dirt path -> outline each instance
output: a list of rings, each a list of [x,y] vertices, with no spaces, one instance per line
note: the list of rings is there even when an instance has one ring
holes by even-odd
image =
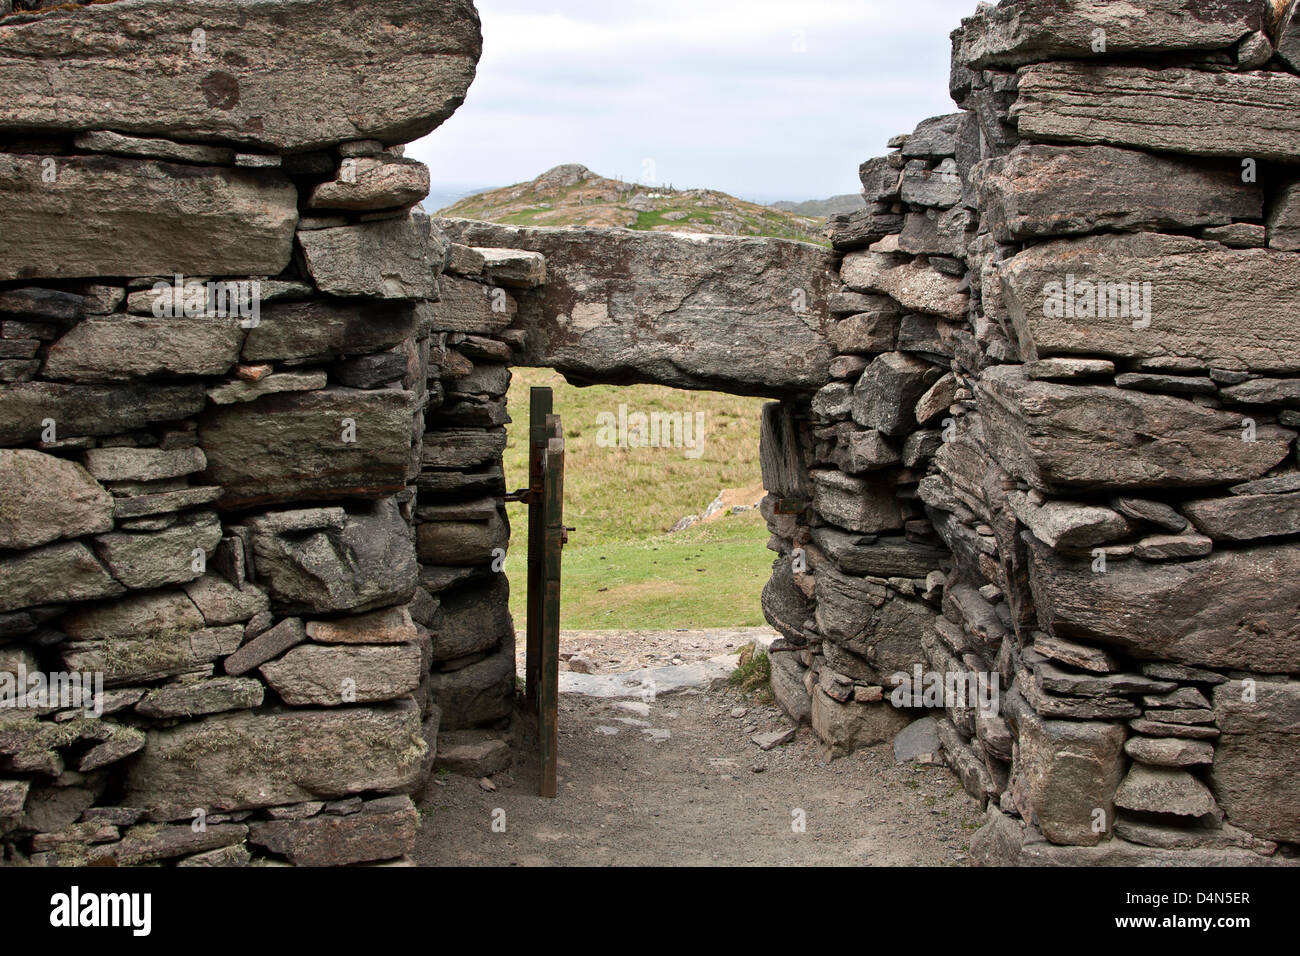
[[[779,635],[774,630],[764,627],[738,628],[684,629],[655,631],[603,630],[565,630],[560,633],[561,669],[577,670],[572,659],[577,657],[586,662],[580,672],[605,674],[666,665],[696,663],[718,655],[738,652],[739,647],[764,637],[764,645]],[[521,676],[524,672],[526,633],[519,629],[516,633],[516,669]]]
[[[536,796],[537,767],[529,748],[517,755],[513,770],[492,777],[493,793],[473,779],[441,775],[421,801],[422,824],[414,859],[424,865],[965,865],[968,861],[968,843],[982,816],[948,771],[940,767],[896,767],[888,744],[828,764],[822,761],[810,730],[801,729],[794,741],[764,753],[750,739],[754,734],[788,725],[777,708],[744,698],[726,685],[707,690],[684,690],[648,703],[638,700],[617,701],[567,694],[560,699],[559,798],[547,801]],[[504,832],[493,832],[493,819],[504,820]]]

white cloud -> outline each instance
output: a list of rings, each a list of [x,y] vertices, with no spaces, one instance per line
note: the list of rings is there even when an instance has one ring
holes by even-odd
[[[856,165],[884,151],[888,136],[911,129],[920,119],[955,109],[947,95],[949,33],[974,7],[974,0],[712,0],[664,0],[611,3],[606,0],[547,0],[544,6],[519,0],[479,0],[485,50],[465,105],[444,125],[408,151],[430,165],[435,184],[489,186],[523,181],[560,162],[580,162],[605,175],[636,178],[645,158],[653,158],[660,179],[678,186],[706,186],[763,198],[807,198],[857,190]]]

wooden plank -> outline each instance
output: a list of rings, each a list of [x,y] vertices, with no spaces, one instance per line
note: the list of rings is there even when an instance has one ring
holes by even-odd
[[[547,441],[546,418],[552,411],[553,396],[550,387],[533,387],[530,392],[529,457],[529,485],[526,606],[525,705],[530,712],[537,713],[541,660],[541,641],[545,594],[544,559],[545,537],[542,467]]]
[[[559,415],[547,415],[546,421],[548,440],[543,467],[545,522],[545,605],[542,626],[540,699],[539,704],[539,731],[542,761],[540,792],[543,797],[555,797],[557,792],[559,651],[561,566],[565,529],[563,518],[563,495],[565,451]]]

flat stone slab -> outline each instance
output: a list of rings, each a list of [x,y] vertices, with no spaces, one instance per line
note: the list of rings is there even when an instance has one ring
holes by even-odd
[[[1019,95],[1011,110],[1021,136],[1032,140],[1111,144],[1163,152],[1294,162],[1300,157],[1300,77],[1284,72],[1215,72],[1178,68],[1157,70],[1104,64],[1069,62],[1036,64],[1020,69],[1018,89]]]
[[[289,180],[278,172],[173,164],[158,161],[105,156],[47,156],[0,153],[0,218],[25,241],[14,243],[0,262],[0,280],[131,275],[277,275],[289,262],[297,216],[297,192]],[[4,44],[16,27],[6,27],[0,38],[0,77],[5,74]],[[103,11],[113,5],[78,8]],[[52,103],[60,98],[41,94]]]
[[[1147,488],[1207,486],[1261,477],[1288,456],[1296,432],[1273,425],[1259,425],[1249,437],[1240,414],[1201,406],[1183,398],[1101,386],[1080,386],[1029,380],[1018,366],[999,366],[986,370],[976,385],[984,420],[986,445],[1001,466],[1043,492],[1077,489],[1093,493],[1103,489],[1136,490]]]
[[[411,142],[440,125],[462,103],[482,48],[479,18],[470,0],[387,0],[381,5],[352,3],[347,0],[285,0],[230,3],[225,0],[188,0],[183,6],[163,0],[127,0],[115,3],[50,9],[24,21],[7,23],[0,40],[0,86],[6,90],[6,110],[0,129],[63,134],[102,128],[108,119],[117,132],[256,147],[275,153],[298,151],[367,138],[390,144]]]
[[[594,228],[522,228],[443,218],[436,223],[456,242],[476,247],[524,249],[545,255],[548,281],[531,294],[520,294],[521,321],[530,331],[519,364],[554,368],[576,382],[625,384],[636,382],[778,397],[791,392],[814,391],[828,381],[828,367],[835,354],[829,341],[833,323],[825,306],[833,288],[831,251],[809,244],[769,238],[709,236]]]
[[[1300,622],[1293,611],[1300,601],[1300,551],[1286,544],[1216,552],[1206,557],[1176,562],[1110,562],[1103,573],[1093,572],[1091,557],[1074,559],[1059,555],[1026,533],[1022,536],[1030,547],[1030,582],[1042,630],[1064,638],[1118,648],[1141,659],[1170,661],[1209,667],[1247,668],[1258,673],[1283,673],[1300,669]]]
[[[1194,0],[1145,0],[1141,3],[1098,3],[1093,0],[1006,0],[983,7],[974,15],[964,18],[960,29],[953,32],[953,61],[977,70],[1057,59],[1083,59],[1097,56],[1095,30],[1104,30],[1106,55],[1177,50],[1208,50],[1231,46],[1247,34],[1262,28],[1261,4],[1252,0],[1220,0],[1211,4]]]
[[[1026,362],[1050,356],[1086,354],[1134,358],[1193,355],[1222,368],[1288,372],[1300,371],[1300,332],[1291,318],[1300,302],[1300,270],[1294,269],[1291,254],[1262,249],[1232,250],[1218,243],[1179,236],[1143,233],[1053,241],[1034,246],[996,266],[1006,308]]]
[[[649,700],[691,689],[706,689],[716,681],[727,679],[737,666],[737,657],[733,655],[720,655],[704,661],[683,665],[639,669],[616,674],[583,674],[566,671],[560,673],[559,692],[594,697],[616,699],[636,698]]]
[[[416,400],[414,393],[393,390],[371,391],[331,388],[316,391],[276,393],[251,402],[215,407],[200,419],[200,440],[207,453],[206,480],[224,487],[223,508],[299,500],[304,497],[331,498],[392,494],[403,489],[411,456]]]
[[[1263,190],[1259,185],[1242,183],[1240,166],[1226,162],[1218,165],[1103,146],[1058,146],[1023,144],[1007,156],[988,161],[979,182],[980,203],[991,232],[1000,242],[1112,230],[1170,230],[1231,224],[1235,219],[1259,219],[1263,213]]]
[[[125,803],[151,809],[158,815],[188,819],[193,806],[202,806],[210,811],[247,809],[345,797],[355,794],[409,789],[417,784],[428,745],[422,739],[418,707],[410,700],[398,704],[318,710],[278,710],[221,714],[166,729],[150,730],[148,744],[129,770]]]

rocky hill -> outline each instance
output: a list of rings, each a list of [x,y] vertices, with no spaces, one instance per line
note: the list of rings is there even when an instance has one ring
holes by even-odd
[[[798,202],[786,201],[772,203],[771,208],[801,216],[818,217],[828,217],[835,214],[855,212],[865,206],[865,202],[860,192],[833,196],[823,200],[810,200]]]
[[[825,217],[801,215],[741,200],[720,191],[703,189],[678,190],[662,186],[648,186],[603,177],[579,164],[560,165],[527,182],[469,196],[439,211],[437,215],[475,219],[512,225],[625,227],[640,230],[754,236],[770,236],[825,244]]]

